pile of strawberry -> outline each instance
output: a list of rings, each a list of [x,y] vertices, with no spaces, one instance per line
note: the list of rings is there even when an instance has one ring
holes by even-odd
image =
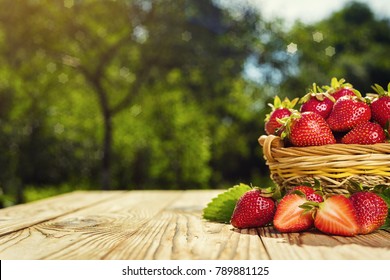
[[[279,136],[284,139],[287,145],[300,147],[311,146],[316,146],[339,143],[348,144],[360,144],[367,145],[387,142],[390,116],[390,82],[387,91],[377,83],[372,87],[376,93],[374,94],[370,93],[363,97],[361,93],[343,79],[332,78],[330,85],[320,87],[314,84],[312,89],[302,98],[296,98],[291,101],[287,98],[281,101],[279,97],[275,97],[271,112],[266,116],[265,123],[265,132],[269,135],[271,134]],[[301,104],[299,110],[293,109],[299,100]]]
[[[252,228],[266,226],[272,224],[276,230],[284,233],[306,231],[316,229],[326,234],[346,236],[352,236],[371,233],[381,228],[390,228],[390,186],[379,186],[372,188],[366,188],[354,182],[350,182],[355,188],[347,195],[324,195],[319,182],[315,180],[314,186],[309,184],[290,186],[291,190],[282,196],[279,192],[270,191],[269,188],[252,188],[243,184],[233,187],[214,199],[204,210],[203,217],[208,220],[220,222],[229,222],[236,228]],[[292,100],[275,97],[271,112],[265,119],[265,130],[267,134],[281,136],[287,146],[295,146],[299,147],[316,146],[339,143],[368,145],[387,142],[390,118],[390,82],[387,91],[376,83],[372,88],[377,92],[368,94],[363,98],[361,93],[343,79],[331,78],[331,85],[319,87],[314,83],[311,91],[300,99],[296,98]],[[301,105],[299,110],[293,109],[299,100]]]
[[[259,188],[254,188],[244,193],[237,202],[230,221],[233,226],[240,229],[247,228],[261,227],[273,223],[274,228],[283,233],[308,231],[315,228],[324,233],[333,235],[352,236],[374,232],[385,224],[388,213],[388,206],[385,200],[379,194],[369,191],[365,191],[362,187],[348,197],[344,195],[335,195],[327,197],[321,194],[321,188],[304,185],[295,187],[279,201],[269,196],[269,193],[265,193]]]

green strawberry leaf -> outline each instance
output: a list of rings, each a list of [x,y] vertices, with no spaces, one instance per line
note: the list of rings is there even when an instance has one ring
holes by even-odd
[[[203,218],[210,221],[224,223],[229,223],[236,204],[239,198],[246,192],[252,189],[250,186],[241,183],[230,188],[216,197],[212,199],[212,200],[203,210]]]
[[[388,186],[382,193],[378,193],[378,195],[382,197],[385,201],[387,203],[388,209],[388,215],[384,225],[379,229],[390,229],[390,189]]]
[[[385,225],[382,225],[380,229],[385,229],[389,230],[390,228],[390,212],[389,210],[388,215],[384,224]]]

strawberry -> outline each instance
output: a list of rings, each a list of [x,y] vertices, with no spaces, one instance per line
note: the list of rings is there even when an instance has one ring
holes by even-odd
[[[322,195],[317,192],[313,187],[311,187],[304,185],[301,185],[293,187],[289,193],[294,193],[298,191],[303,193],[308,201],[321,202],[323,201],[323,199]]]
[[[349,131],[350,130],[357,125],[369,121],[371,118],[371,111],[370,106],[366,103],[359,97],[343,96],[336,101],[330,114],[327,120],[326,120],[328,124],[332,131],[339,132]]]
[[[356,126],[341,139],[342,144],[356,144],[369,145],[377,143],[384,143],[386,140],[386,135],[384,130],[379,124],[371,122],[366,122]]]
[[[309,146],[316,146],[328,144],[332,144],[337,143],[328,125],[323,117],[314,112],[302,112],[304,113],[294,112],[286,121],[286,130],[282,134],[281,138],[286,138],[293,144],[291,145],[300,147]]]
[[[333,195],[317,205],[319,206],[314,210],[314,226],[323,233],[335,235],[349,236],[353,236],[359,233],[359,227],[355,210],[352,203],[348,198],[343,195]]]
[[[310,90],[309,93],[300,99],[300,103],[302,103],[302,105],[300,109],[300,112],[304,112],[309,111],[315,112],[320,115],[324,118],[326,119],[329,115],[333,107],[335,100],[333,97],[326,92],[323,92],[314,82],[313,87],[314,88]]]
[[[266,115],[265,124],[265,131],[267,135],[271,135],[271,134],[280,136],[283,130],[282,126],[284,125],[277,120],[290,116],[293,108],[296,104],[298,100],[298,98],[296,98],[290,101],[287,97],[282,102],[278,96],[275,96],[274,100],[274,104],[268,104],[272,109],[271,113]]]
[[[359,92],[355,89],[353,87],[350,83],[345,83],[345,79],[336,80],[338,79],[334,77],[331,79],[331,83],[330,86],[325,86],[323,87],[335,100],[336,101],[340,98],[344,96],[361,96],[360,92]]]
[[[388,85],[388,89],[386,92],[380,85],[376,84],[372,87],[378,94],[378,98],[371,102],[372,119],[377,122],[384,128],[389,129],[389,124],[388,123],[390,120],[390,98],[389,94],[390,90],[390,82]]]
[[[339,99],[344,96],[356,96],[356,93],[350,88],[342,88],[338,90],[337,90],[333,93],[332,94],[333,98],[337,101]]]
[[[243,194],[237,202],[235,207],[230,221],[233,226],[240,229],[245,228],[259,227],[264,226],[272,222],[276,209],[275,201],[270,197],[263,197],[261,190],[255,188]]]
[[[356,212],[357,217],[357,221],[360,227],[359,232],[361,234],[367,234],[372,232],[378,229],[385,223],[388,212],[388,207],[386,203],[383,198],[376,194],[372,192],[364,191],[354,193],[350,196],[350,200],[352,203]]]
[[[276,212],[274,217],[273,224],[276,229],[281,232],[298,232],[307,230],[313,227],[313,218],[311,213],[306,211],[299,207],[307,201],[305,197],[295,193],[291,193],[284,196],[281,200],[277,206]]]

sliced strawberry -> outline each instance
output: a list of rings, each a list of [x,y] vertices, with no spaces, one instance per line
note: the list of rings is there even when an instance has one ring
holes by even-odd
[[[348,236],[353,236],[359,233],[359,226],[357,220],[356,213],[352,203],[348,198],[343,195],[334,195],[325,200],[320,204],[315,213],[314,224],[317,229],[327,234],[335,235]]]
[[[297,194],[288,194],[283,197],[277,207],[274,219],[273,224],[276,229],[281,232],[298,232],[307,230],[313,227],[313,218],[311,212],[308,212],[299,207],[307,201],[304,197]]]

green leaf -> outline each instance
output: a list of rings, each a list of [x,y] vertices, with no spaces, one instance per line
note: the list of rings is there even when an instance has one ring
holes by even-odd
[[[379,229],[390,229],[390,189],[388,186],[382,193],[378,193],[378,195],[382,197],[385,201],[387,203],[388,209],[388,215],[384,225]]]
[[[211,221],[223,223],[229,223],[236,204],[239,198],[246,192],[252,189],[250,186],[241,183],[241,184],[233,186],[233,187],[213,198],[211,202],[204,208],[203,213],[203,218]]]

